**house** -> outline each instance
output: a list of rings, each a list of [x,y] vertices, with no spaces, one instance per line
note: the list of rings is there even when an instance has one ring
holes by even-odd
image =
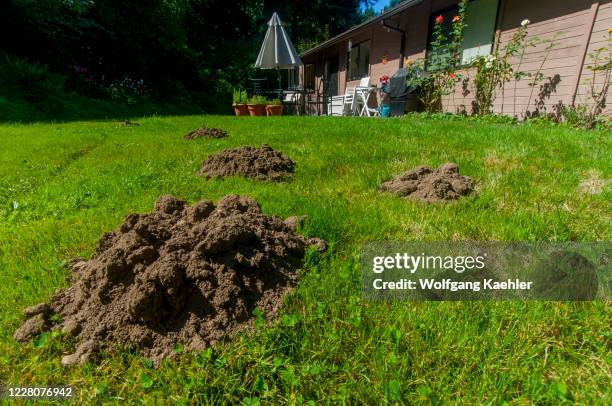
[[[566,105],[584,100],[588,91],[585,81],[592,73],[586,68],[591,62],[588,54],[595,49],[610,45],[608,28],[612,27],[612,0],[471,0],[468,5],[463,43],[462,60],[466,63],[476,57],[489,54],[499,37],[501,50],[526,18],[530,21],[527,37],[545,40],[538,45],[527,48],[521,59],[515,58],[511,61],[516,69],[534,74],[542,73],[542,81],[535,86],[529,86],[529,79],[508,83],[503,92],[499,91],[494,106],[494,112],[522,117],[538,105],[541,111],[552,112],[559,103]],[[457,12],[457,0],[406,0],[398,5],[312,48],[301,55],[304,64],[300,77],[306,89],[321,89],[321,79],[326,79],[331,95],[343,94],[346,86],[355,86],[362,77],[370,76],[370,84],[377,84],[380,76],[391,75],[407,61],[425,57],[431,38],[434,19],[440,15],[448,22]],[[468,82],[458,84],[455,92],[443,100],[443,110],[451,112],[470,111],[474,92],[469,81],[476,71],[466,66],[461,73]],[[416,108],[416,97],[407,103],[407,110]]]

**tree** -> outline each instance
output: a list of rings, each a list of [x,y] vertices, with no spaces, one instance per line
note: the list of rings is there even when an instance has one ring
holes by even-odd
[[[308,47],[299,44],[321,42],[334,36],[363,21],[365,17],[361,7],[364,6],[365,10],[376,2],[372,0],[322,0],[315,2],[308,0],[296,0],[292,1],[278,0],[264,0],[262,19],[269,18],[274,11],[278,12],[286,27],[293,42],[303,50]]]
[[[360,22],[363,17],[361,6],[369,7],[373,0],[320,0],[315,2],[304,0],[242,0],[238,1],[212,0],[2,0],[2,8],[0,15],[0,50],[33,62],[47,65],[54,71],[70,77],[83,77],[103,89],[123,81],[127,83],[143,83],[161,96],[180,93],[187,90],[228,93],[231,86],[243,84],[249,76],[270,17],[275,10],[279,13],[295,44],[316,44]],[[76,79],[68,83],[77,83]]]
[[[385,7],[385,10],[394,7],[403,2],[407,0],[391,0],[388,5],[388,6]]]

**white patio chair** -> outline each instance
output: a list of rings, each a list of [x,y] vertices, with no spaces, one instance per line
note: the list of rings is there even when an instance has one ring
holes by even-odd
[[[335,116],[341,116],[343,115],[344,105],[344,96],[332,96],[329,100],[328,104],[327,105],[327,111],[328,115]]]
[[[300,115],[301,95],[302,94],[298,91],[288,91],[284,93],[283,104],[287,105],[288,106],[293,106],[295,109],[295,114]]]
[[[347,87],[345,91],[343,106],[343,114],[346,115],[353,115],[355,110],[355,92],[356,88],[354,87]]]
[[[355,87],[347,87],[344,95],[338,96],[332,96],[328,105],[328,114],[336,116],[349,115],[354,111],[355,105]]]

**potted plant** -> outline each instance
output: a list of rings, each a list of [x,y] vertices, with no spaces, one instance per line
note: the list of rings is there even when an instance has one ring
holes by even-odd
[[[247,105],[248,99],[246,90],[242,89],[233,89],[233,105],[234,111],[236,116],[245,116],[249,115],[249,111]]]
[[[283,108],[282,103],[280,99],[274,99],[269,101],[266,107],[266,111],[268,116],[278,116],[282,115]]]
[[[248,104],[248,111],[251,116],[266,116],[266,110],[267,100],[265,97],[258,95],[254,95],[251,99]]]

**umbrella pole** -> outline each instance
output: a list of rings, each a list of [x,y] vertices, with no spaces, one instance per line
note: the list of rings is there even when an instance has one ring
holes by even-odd
[[[279,97],[282,93],[282,89],[281,78],[280,69],[278,66],[277,68],[278,81]]]

